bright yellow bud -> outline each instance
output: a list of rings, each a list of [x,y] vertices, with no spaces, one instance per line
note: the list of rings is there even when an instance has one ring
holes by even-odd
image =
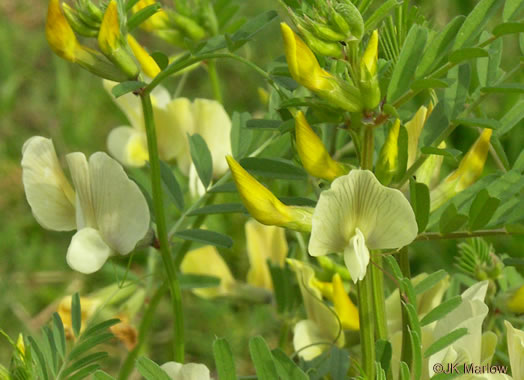
[[[331,158],[319,137],[315,133],[309,125],[303,113],[300,110],[295,117],[296,145],[298,154],[306,171],[313,176],[331,181],[338,177],[348,173],[341,164]]]
[[[154,78],[161,70],[156,62],[149,54],[142,45],[140,45],[136,39],[130,34],[127,34],[127,40],[129,45],[135,57],[141,65],[142,70],[145,74],[151,78]]]
[[[399,147],[398,143],[400,131],[400,121],[398,118],[390,129],[385,142],[381,149],[376,169],[376,174],[381,183],[385,185],[388,185],[399,170],[399,162],[398,157],[399,151]]]
[[[479,137],[461,161],[458,168],[447,180],[452,181],[458,178],[458,183],[456,187],[456,191],[459,192],[465,189],[474,183],[481,175],[488,155],[492,130],[486,128]]]
[[[154,31],[160,29],[169,29],[169,18],[167,14],[164,10],[160,9],[156,13],[140,24],[141,28],[147,31]],[[155,1],[151,0],[139,0],[132,8],[132,12],[136,13],[145,8],[156,3]]]
[[[126,45],[126,42],[121,33],[118,9],[116,0],[111,0],[107,7],[103,17],[98,36],[98,43],[101,51],[114,63],[130,78],[134,78],[139,74],[139,69],[134,60]]]
[[[352,112],[359,112],[362,108],[362,103],[360,97],[360,91],[356,88],[340,80],[328,72],[321,68],[314,54],[304,41],[285,23],[281,23],[281,31],[283,38],[286,58],[291,76],[299,83],[308,89],[337,106],[345,110]]]
[[[418,149],[418,144],[421,133],[426,120],[428,115],[428,110],[425,106],[421,106],[411,120],[405,124],[408,134],[408,159],[407,164],[408,168],[413,164],[416,158]]]
[[[510,311],[514,313],[523,314],[524,312],[524,286],[521,286],[509,299],[507,303],[507,306]]]
[[[16,345],[16,347],[21,356],[24,357],[26,352],[24,340],[22,333],[20,333],[17,340]]]
[[[238,191],[243,203],[251,215],[262,224],[279,226],[304,231],[311,231],[311,226],[312,208],[293,206],[288,206],[284,204],[264,186],[252,176],[231,156],[225,156],[231,170]]]
[[[115,0],[111,0],[107,7],[103,18],[98,37],[98,40],[100,48],[105,54],[110,55],[115,50],[119,47],[119,43],[121,38],[121,34],[118,13],[117,4]]]
[[[344,329],[355,330],[359,330],[359,320],[358,309],[352,302],[344,288],[340,275],[338,273],[333,276],[332,282],[333,284],[333,301],[336,312]]]
[[[281,30],[284,41],[286,58],[291,75],[296,81],[312,91],[323,90],[331,90],[333,87],[333,83],[327,79],[333,76],[321,68],[314,54],[302,40],[287,24],[281,23]]]
[[[487,157],[489,149],[492,130],[485,128],[474,144],[462,159],[457,169],[441,182],[438,187],[433,190],[430,194],[431,198],[431,210],[434,210],[441,206],[449,199],[473,184],[481,176]]]
[[[48,8],[48,11],[46,23],[46,37],[48,42],[52,49],[58,56],[71,62],[76,62],[76,54],[78,47],[78,42],[73,30],[64,15],[60,6],[59,0],[50,0]]]
[[[374,30],[371,36],[361,61],[361,67],[366,69],[370,76],[374,76],[377,72],[378,50],[378,30]]]
[[[378,47],[378,32],[376,29],[372,34],[367,47],[361,59],[360,66],[360,90],[363,104],[366,109],[373,109],[377,107],[381,99],[381,93],[377,73]]]

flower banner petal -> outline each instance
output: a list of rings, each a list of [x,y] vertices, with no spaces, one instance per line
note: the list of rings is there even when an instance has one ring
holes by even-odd
[[[65,176],[58,160],[52,141],[44,137],[36,136],[26,141],[22,149],[22,167],[23,171],[22,178],[27,199],[34,215],[39,224],[50,230],[65,231],[76,229],[75,214],[75,193]]]

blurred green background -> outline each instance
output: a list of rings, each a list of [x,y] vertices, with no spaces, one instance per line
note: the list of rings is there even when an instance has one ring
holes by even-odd
[[[21,148],[25,140],[34,135],[52,137],[60,155],[72,151],[82,151],[87,154],[106,149],[105,140],[111,128],[128,123],[102,87],[101,80],[53,55],[45,40],[44,26],[48,3],[41,0],[1,0],[0,6],[0,328],[14,338],[19,332],[34,334],[49,318],[60,298],[75,291],[87,292],[114,280],[109,272],[88,277],[71,271],[65,261],[65,253],[72,234],[46,231],[37,224],[25,199],[21,179]],[[211,344],[215,335],[228,337],[239,360],[239,373],[249,373],[249,362],[241,360],[247,356],[247,337],[262,333],[270,343],[278,338],[278,322],[270,305],[253,306],[247,303],[202,301],[187,292],[184,296],[189,317],[186,324],[189,358],[212,366]],[[228,112],[254,112],[263,110],[256,89],[265,86],[261,77],[233,61],[219,61],[218,68],[224,90],[225,106]],[[414,244],[414,272],[452,267],[452,259],[456,251],[456,242]],[[283,53],[277,21],[273,23],[240,52],[263,67]],[[457,14],[466,14],[477,1],[470,0],[448,0],[436,2],[424,0],[415,2],[430,22],[440,27]],[[212,98],[212,93],[207,74],[202,68],[190,73],[183,96]],[[165,329],[167,309],[161,307],[151,340],[157,348],[150,356],[161,363],[170,359],[162,349],[170,335]],[[234,274],[243,279],[248,266],[242,240],[236,242],[233,251],[223,253],[232,258]],[[253,15],[268,9],[277,9],[282,16],[284,11],[276,1],[254,1],[239,1],[244,15]],[[522,256],[523,238],[510,237],[493,239],[498,251]],[[521,124],[510,140],[503,141],[511,163],[524,145],[524,135]],[[485,111],[495,119],[511,106],[494,97],[485,103]],[[476,136],[469,131],[459,130],[451,137],[457,148],[463,150],[470,146]],[[519,51],[516,39],[506,38],[502,66],[515,61]],[[5,340],[0,336],[0,363],[8,364],[11,349]],[[169,53],[168,47],[141,34],[139,39]],[[114,355],[124,357],[125,348],[117,348]],[[169,80],[166,85],[173,92],[176,80]],[[487,171],[495,168],[490,158]]]

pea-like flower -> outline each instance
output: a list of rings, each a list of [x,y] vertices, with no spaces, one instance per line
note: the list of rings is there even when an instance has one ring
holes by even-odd
[[[345,339],[342,329],[359,330],[358,311],[344,289],[340,275],[335,274],[331,283],[322,283],[315,278],[314,271],[311,266],[295,259],[287,259],[288,264],[296,274],[305,307],[307,319],[299,321],[294,328],[293,345],[299,356],[306,360],[310,360],[320,355],[332,344],[343,347]],[[333,303],[333,308],[324,303],[322,299],[324,293]]]
[[[370,259],[370,250],[402,247],[412,242],[417,235],[418,229],[414,213],[408,201],[399,190],[389,188],[381,185],[372,172],[365,170],[358,170],[354,169],[347,175],[337,178],[333,182],[330,190],[322,192],[313,214],[311,237],[309,243],[309,253],[313,256],[319,256],[331,253],[343,253],[346,265],[354,283],[363,279]]]
[[[36,136],[27,140],[22,149],[23,182],[28,202],[36,219],[44,228],[57,231],[78,230],[73,237],[67,252],[67,262],[72,269],[88,274],[99,270],[110,256],[117,254],[125,255],[131,252],[148,231],[150,222],[150,216],[147,202],[136,184],[128,178],[121,165],[104,153],[98,152],[92,155],[88,161],[82,152],[69,153],[66,157],[74,187],[70,184],[60,166],[52,141],[44,137]]]
[[[347,171],[342,164],[332,159],[322,142],[309,125],[303,113],[300,110],[295,117],[296,146],[298,154],[306,171],[313,176],[331,181],[336,178],[347,173]]]
[[[167,90],[158,85],[152,93],[153,111],[157,134],[157,140],[160,158],[165,161],[176,160],[178,165],[182,172],[190,177],[190,186],[193,194],[203,192],[203,186],[198,178],[195,167],[192,163],[187,136],[197,133],[201,135],[208,145],[212,157],[214,178],[226,173],[228,166],[223,156],[231,153],[230,135],[231,127],[231,120],[222,105],[214,100],[202,99],[196,99],[192,102],[186,98],[178,98],[172,99]],[[112,130],[108,137],[107,142],[109,153],[125,166],[134,167],[142,167],[149,158],[143,115],[139,99],[135,95],[128,93],[114,100],[127,117],[132,126],[120,126]],[[104,87],[109,91],[116,84],[104,80]]]
[[[246,278],[247,285],[235,280],[228,266],[215,247],[211,246],[206,246],[190,251],[185,255],[181,265],[182,273],[213,276],[220,279],[220,285],[216,287],[194,289],[193,292],[201,298],[213,298],[222,296],[247,295],[260,295],[265,298],[273,289],[273,285],[268,260],[275,266],[284,267],[288,249],[284,229],[276,226],[266,226],[252,219],[245,224],[247,252],[250,266]]]
[[[325,70],[321,68],[314,54],[307,45],[287,24],[281,22],[281,31],[284,41],[286,58],[291,76],[298,82],[321,97],[329,101],[338,107],[351,112],[358,112],[362,110],[361,95],[359,89],[351,85],[340,80]]]

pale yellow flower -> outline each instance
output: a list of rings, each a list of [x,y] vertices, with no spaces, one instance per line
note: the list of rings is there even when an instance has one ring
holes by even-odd
[[[160,367],[167,373],[171,380],[211,380],[210,373],[209,369],[203,364],[191,363],[182,364],[175,362],[167,362]]]
[[[36,136],[25,142],[22,151],[23,182],[28,202],[37,221],[45,228],[58,231],[78,230],[73,237],[67,252],[67,261],[71,268],[83,273],[91,273],[99,270],[110,256],[117,254],[126,255],[134,249],[138,241],[144,237],[149,228],[150,216],[147,202],[136,184],[128,178],[121,165],[104,153],[100,152],[94,154],[87,160],[83,153],[69,153],[66,157],[75,190],[71,187],[60,166],[52,141],[42,137]]]
[[[352,279],[355,283],[363,279],[370,259],[370,249],[400,248],[412,242],[417,235],[418,229],[414,213],[408,201],[399,190],[389,188],[380,184],[371,171],[354,169],[347,175],[338,178],[331,184],[331,189],[322,192],[314,212],[312,222],[312,229],[309,245],[309,253],[313,256],[320,256],[332,253],[343,253],[345,262]]]
[[[303,113],[300,110],[295,116],[296,148],[302,163],[307,172],[313,176],[331,181],[338,177],[347,173],[342,164],[332,159],[323,144],[321,140],[315,133],[309,125]]]

